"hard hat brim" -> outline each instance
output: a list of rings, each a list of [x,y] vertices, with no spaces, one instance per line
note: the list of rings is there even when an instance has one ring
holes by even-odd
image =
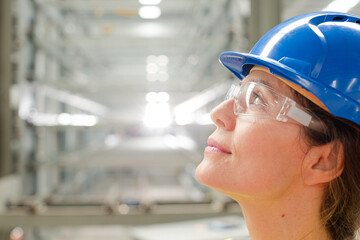
[[[246,77],[249,73],[252,66],[256,65],[268,68],[270,72],[286,79],[308,90],[306,86],[308,86],[316,83],[310,79],[297,72],[291,68],[279,62],[272,59],[255,55],[249,53],[229,52],[223,52],[219,57],[220,62],[228,69],[237,77],[241,80]]]
[[[319,94],[327,87],[314,81],[310,78],[302,74],[282,63],[269,58],[259,56],[247,53],[231,52],[223,52],[219,57],[220,62],[228,69],[237,77],[241,80],[247,76],[254,65],[260,66],[268,68],[271,73],[281,77],[299,86],[312,93],[319,98]],[[316,89],[321,89],[321,91],[316,91]]]

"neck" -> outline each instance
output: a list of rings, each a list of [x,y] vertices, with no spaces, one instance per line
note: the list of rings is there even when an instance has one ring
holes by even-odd
[[[326,240],[330,239],[325,228],[321,223],[320,212],[321,201],[322,199],[321,192],[316,189],[308,190],[308,194],[302,192],[302,195],[292,193],[270,201],[270,200],[247,198],[243,196],[234,198],[241,205],[251,240],[270,240],[274,239],[281,240]]]

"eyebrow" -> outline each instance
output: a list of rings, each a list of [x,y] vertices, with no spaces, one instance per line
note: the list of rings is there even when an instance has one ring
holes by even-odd
[[[250,80],[245,82],[251,82],[260,83],[269,87],[273,89],[277,89],[274,86],[271,82],[272,81],[269,81],[259,77],[249,77],[248,79]]]

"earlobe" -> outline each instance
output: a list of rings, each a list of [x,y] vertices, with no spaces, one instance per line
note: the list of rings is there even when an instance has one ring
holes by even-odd
[[[329,182],[341,175],[344,167],[344,157],[343,146],[340,141],[337,140],[320,146],[315,146],[311,148],[305,156],[305,160],[303,166],[303,179],[307,185],[314,185]]]

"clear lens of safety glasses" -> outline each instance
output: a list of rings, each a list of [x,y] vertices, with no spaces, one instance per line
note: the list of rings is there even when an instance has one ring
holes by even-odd
[[[318,131],[323,131],[323,126],[319,120],[314,116],[299,105],[293,100],[278,93],[273,89],[263,84],[254,82],[240,82],[240,85],[232,85],[227,94],[226,99],[234,98],[234,113],[238,116],[252,116],[258,118],[270,118],[278,121],[295,123],[300,124]]]

